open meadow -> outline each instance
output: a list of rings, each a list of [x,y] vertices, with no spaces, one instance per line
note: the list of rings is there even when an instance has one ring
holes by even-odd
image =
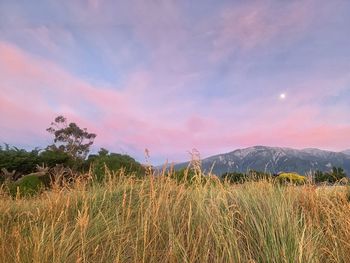
[[[14,199],[2,192],[0,202],[0,262],[179,262],[349,262],[350,248],[350,206],[347,187],[336,187],[318,188],[312,185],[297,186],[276,184],[268,181],[250,182],[242,184],[231,184],[212,178],[204,180],[200,178],[191,183],[179,182],[167,176],[149,176],[141,179],[120,173],[108,173],[103,183],[97,184],[85,181],[77,182],[72,186],[63,188],[59,187],[46,191],[35,197]]]

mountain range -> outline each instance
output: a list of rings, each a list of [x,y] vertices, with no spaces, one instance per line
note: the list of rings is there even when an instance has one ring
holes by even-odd
[[[350,155],[350,149],[348,150],[346,150],[341,153],[343,153],[349,155]]]
[[[350,174],[350,149],[342,152],[335,152],[317,149],[315,148],[308,148],[300,150],[289,148],[257,146],[247,148],[235,150],[231,152],[212,156],[202,160],[202,169],[206,172],[213,171],[211,172],[217,175],[221,175],[226,172],[245,172],[252,170],[262,171],[271,173],[288,172],[296,172],[300,174],[304,174],[318,170],[325,172],[331,170],[333,166],[342,167],[349,176]],[[180,169],[188,166],[188,162],[173,165],[175,169]]]

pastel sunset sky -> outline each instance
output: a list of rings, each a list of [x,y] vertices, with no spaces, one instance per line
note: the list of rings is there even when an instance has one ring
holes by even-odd
[[[188,152],[195,148],[205,157],[243,147],[263,145],[301,148],[314,147],[331,150],[344,150],[350,147],[350,0],[260,0],[256,1],[242,0],[64,0],[0,0],[0,142],[30,149],[37,146],[44,147],[53,139],[45,130],[57,115],[62,115],[97,134],[93,150],[103,147],[115,152],[128,153],[142,162],[145,148],[149,149],[152,163],[158,164],[166,161],[180,161],[189,159]]]

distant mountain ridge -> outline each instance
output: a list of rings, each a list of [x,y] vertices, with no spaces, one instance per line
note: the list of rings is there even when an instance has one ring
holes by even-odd
[[[202,169],[207,172],[212,169],[212,172],[217,175],[221,175],[226,172],[245,172],[252,170],[262,171],[271,173],[288,172],[296,172],[301,174],[305,174],[309,172],[319,170],[325,172],[331,170],[332,166],[342,167],[350,177],[350,150],[342,152],[335,152],[322,150],[314,148],[308,148],[300,150],[289,148],[276,147],[258,146],[251,147],[242,149],[238,149],[231,152],[212,156],[202,160]],[[188,162],[174,165],[176,170],[188,166]]]
[[[350,155],[350,149],[343,151],[342,153],[349,155]]]

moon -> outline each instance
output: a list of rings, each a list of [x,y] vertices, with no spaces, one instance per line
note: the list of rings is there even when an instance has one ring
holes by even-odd
[[[281,100],[285,100],[286,98],[286,94],[285,93],[281,93],[280,96],[279,96]]]

